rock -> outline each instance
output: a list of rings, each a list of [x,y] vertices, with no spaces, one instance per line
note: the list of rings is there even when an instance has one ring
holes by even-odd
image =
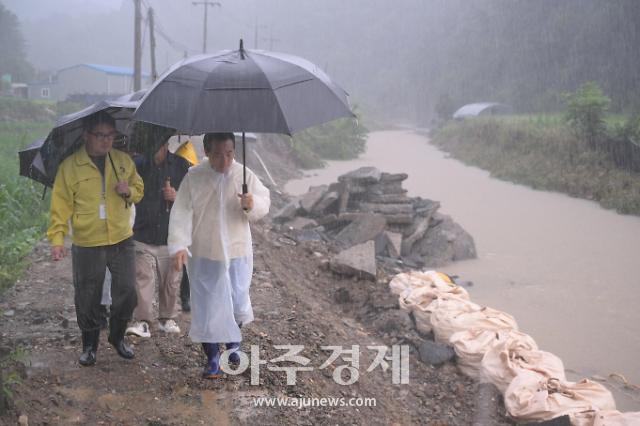
[[[388,242],[387,247],[387,252],[390,258],[396,258],[400,257],[401,251],[402,240],[403,238],[402,234],[388,231],[384,231],[387,237]]]
[[[389,214],[384,214],[386,215],[383,215],[389,224],[404,225],[409,225],[413,223],[414,219],[414,215],[412,214],[397,214],[393,215]]]
[[[18,424],[21,426],[28,426],[28,416],[24,414],[23,414],[19,416],[18,420]]]
[[[370,203],[360,203],[359,209],[362,211],[385,214],[388,215],[413,215],[413,206],[410,204],[392,204]]]
[[[323,237],[317,228],[312,229],[307,228],[303,229],[294,231],[294,237],[297,242],[316,241],[323,241]]]
[[[375,241],[376,255],[379,256],[387,256],[391,258],[396,258],[400,257],[400,250],[402,239],[402,234],[392,232],[388,231],[383,231],[375,238],[374,243]]]
[[[364,184],[373,184],[379,182],[382,174],[377,168],[373,167],[362,167],[358,169],[348,173],[342,175],[338,177],[338,182],[353,182],[361,185]]]
[[[362,244],[356,245],[341,252],[330,260],[330,266],[333,271],[340,274],[360,276],[370,279],[375,280],[377,269],[376,271],[375,251],[374,242],[370,240]]]
[[[7,317],[11,317],[15,315],[15,311],[10,309],[6,311],[2,314]]]
[[[419,356],[420,360],[426,364],[437,366],[450,361],[454,359],[455,355],[455,351],[452,347],[429,340],[424,340],[418,345]]]
[[[385,229],[387,223],[385,218],[381,215],[369,213],[363,215],[354,221],[339,232],[335,238],[335,240],[341,247],[350,247],[373,239]]]
[[[345,288],[340,287],[336,292],[333,297],[336,302],[340,304],[348,303],[352,300],[351,299],[349,291]]]
[[[322,199],[313,207],[312,212],[313,214],[320,215],[324,213],[326,209],[332,206],[341,196],[335,191],[331,191],[326,193]]]
[[[430,217],[420,217],[417,222],[415,229],[412,234],[405,238],[402,244],[401,253],[403,255],[407,255],[410,253],[413,246],[417,241],[423,238],[425,234],[429,227]]]
[[[411,203],[411,199],[404,194],[376,194],[372,193],[367,195],[368,202],[377,203]]]
[[[310,187],[308,192],[304,195],[300,201],[300,205],[303,210],[307,213],[311,213],[312,210],[315,204],[321,200],[325,194],[328,188],[328,185],[322,185]]]
[[[297,230],[308,228],[313,228],[318,225],[316,221],[312,219],[304,217],[295,217],[294,219],[287,222],[284,225]]]
[[[300,202],[297,198],[296,200],[292,201],[287,204],[280,210],[274,215],[273,220],[274,222],[279,223],[285,222],[290,220],[294,218],[297,214],[300,207]]]
[[[461,260],[475,258],[476,254],[475,245],[471,236],[448,216],[443,216],[440,223],[428,229],[424,238],[415,244],[412,254],[416,254],[422,257],[425,265],[430,268],[440,267],[454,260]]]
[[[407,312],[397,309],[391,309],[379,314],[373,323],[375,329],[382,333],[397,334],[403,334],[412,328],[413,324]]]
[[[379,195],[384,194],[405,194],[407,191],[402,188],[402,181],[397,181],[393,182],[377,183],[372,185],[366,190],[371,193]]]
[[[400,182],[405,180],[408,178],[408,174],[404,173],[391,174],[389,173],[383,172],[380,178],[380,182]]]

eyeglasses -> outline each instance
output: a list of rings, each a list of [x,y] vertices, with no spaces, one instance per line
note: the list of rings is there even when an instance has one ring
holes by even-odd
[[[117,136],[116,132],[109,133],[95,132],[87,132],[90,134],[100,140],[105,141],[110,139],[113,140]]]

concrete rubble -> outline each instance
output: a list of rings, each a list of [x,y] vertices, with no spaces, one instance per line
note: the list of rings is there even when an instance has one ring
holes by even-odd
[[[272,219],[297,240],[324,239],[337,253],[331,260],[331,269],[338,273],[354,275],[371,279],[376,277],[376,261],[392,261],[418,268],[438,268],[453,261],[476,258],[476,251],[473,238],[449,216],[439,213],[440,203],[419,197],[409,197],[401,184],[409,176],[404,173],[385,173],[374,167],[363,167],[338,177],[338,182],[313,187],[304,195],[283,202],[284,207],[275,213]]]

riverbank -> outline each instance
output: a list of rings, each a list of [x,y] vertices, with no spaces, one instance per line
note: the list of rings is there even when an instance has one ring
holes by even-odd
[[[607,155],[590,149],[585,141],[578,138],[559,120],[534,117],[483,117],[472,119],[452,121],[433,134],[432,143],[464,163],[479,167],[490,172],[494,177],[538,189],[561,192],[571,196],[599,202],[604,207],[625,214],[640,215],[640,175],[618,169]]]

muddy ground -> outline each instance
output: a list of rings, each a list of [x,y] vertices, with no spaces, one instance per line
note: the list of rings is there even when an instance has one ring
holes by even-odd
[[[252,345],[258,345],[261,360],[270,360],[285,353],[273,345],[304,345],[301,355],[310,359],[314,370],[299,373],[296,384],[288,387],[284,371],[269,371],[268,366],[285,365],[270,362],[260,368],[259,385],[252,385],[249,370],[240,375],[227,375],[216,381],[200,379],[204,356],[198,344],[193,344],[187,336],[190,315],[183,312],[179,318],[181,335],[166,335],[154,329],[151,339],[130,338],[137,356],[131,362],[119,358],[102,335],[97,364],[93,367],[81,367],[77,362],[80,348],[79,333],[75,320],[70,258],[54,263],[49,260],[47,244],[43,242],[35,248],[29,259],[32,263],[25,277],[3,296],[1,303],[0,345],[5,353],[19,347],[24,349],[23,360],[9,365],[21,378],[16,385],[4,385],[13,393],[0,419],[1,424],[16,424],[21,414],[31,424],[143,424],[154,425],[221,424],[508,424],[499,396],[459,374],[453,363],[434,368],[419,361],[415,345],[421,338],[398,309],[397,299],[386,290],[389,277],[382,270],[377,283],[333,275],[325,266],[329,248],[323,243],[297,243],[263,223],[254,228],[255,271],[251,292],[256,321],[243,328],[245,351]],[[409,384],[392,384],[392,369],[366,371],[376,353],[366,346],[404,344],[410,346]],[[325,345],[360,346],[359,378],[353,385],[340,385],[332,379],[332,369],[346,363],[340,359],[321,371],[319,367],[331,353],[320,349]],[[255,397],[339,398],[375,398],[376,407],[255,407]]]

